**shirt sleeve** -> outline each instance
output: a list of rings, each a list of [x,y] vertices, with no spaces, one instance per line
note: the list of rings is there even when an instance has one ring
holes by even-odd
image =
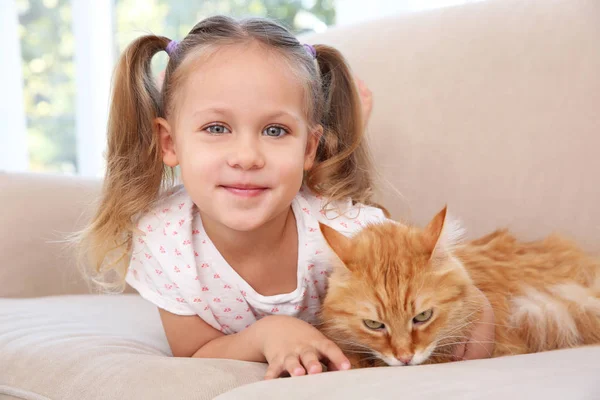
[[[158,307],[174,314],[183,315],[196,315],[196,312],[186,303],[185,296],[182,294],[178,285],[172,278],[167,270],[161,266],[157,258],[148,245],[144,236],[142,233],[133,235],[132,252],[130,263],[126,277],[126,282],[140,293],[142,297],[154,304]]]

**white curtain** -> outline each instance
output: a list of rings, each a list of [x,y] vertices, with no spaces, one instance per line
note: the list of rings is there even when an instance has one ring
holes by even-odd
[[[16,0],[0,0],[0,33],[2,40],[2,54],[0,64],[0,87],[2,91],[0,98],[0,171],[26,171],[28,167],[26,124],[23,95],[21,57]]]

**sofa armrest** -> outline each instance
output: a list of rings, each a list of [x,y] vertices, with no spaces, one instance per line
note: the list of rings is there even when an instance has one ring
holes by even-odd
[[[99,180],[54,175],[0,172],[0,283],[0,297],[34,297],[51,295],[87,293],[89,291],[76,266],[74,252],[64,241],[66,235],[82,228],[87,219],[85,210],[89,213],[89,205],[98,194],[101,184]]]

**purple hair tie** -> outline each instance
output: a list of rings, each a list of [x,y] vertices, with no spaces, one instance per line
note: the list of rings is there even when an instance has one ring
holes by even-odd
[[[165,50],[169,56],[172,56],[175,51],[176,51],[179,44],[179,42],[175,40],[171,40],[168,44]]]
[[[316,59],[317,55],[316,49],[311,45],[309,44],[303,44],[303,46],[306,50],[312,57],[314,59]]]

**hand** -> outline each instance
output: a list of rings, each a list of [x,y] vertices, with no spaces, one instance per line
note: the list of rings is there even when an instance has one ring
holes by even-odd
[[[370,117],[373,106],[373,96],[371,91],[361,79],[356,76],[354,76],[357,85],[358,91],[360,97],[362,109],[362,114],[364,127],[366,127]]]
[[[468,360],[486,358],[491,358],[494,350],[495,330],[494,313],[490,303],[486,296],[482,292],[478,290],[479,294],[483,299],[483,308],[480,321],[476,322],[474,327],[467,342],[456,347],[453,353],[454,360]]]
[[[166,68],[165,70],[163,70],[156,76],[155,81],[156,86],[159,91],[161,91],[165,76],[166,72]]]
[[[285,316],[268,316],[256,323],[261,325],[260,337],[262,341],[262,351],[269,365],[264,379],[271,379],[276,378],[286,371],[292,376],[299,376],[307,374],[314,374],[322,372],[321,359],[325,362],[329,370],[345,370],[350,369],[350,363],[339,347],[308,323],[296,318]]]

